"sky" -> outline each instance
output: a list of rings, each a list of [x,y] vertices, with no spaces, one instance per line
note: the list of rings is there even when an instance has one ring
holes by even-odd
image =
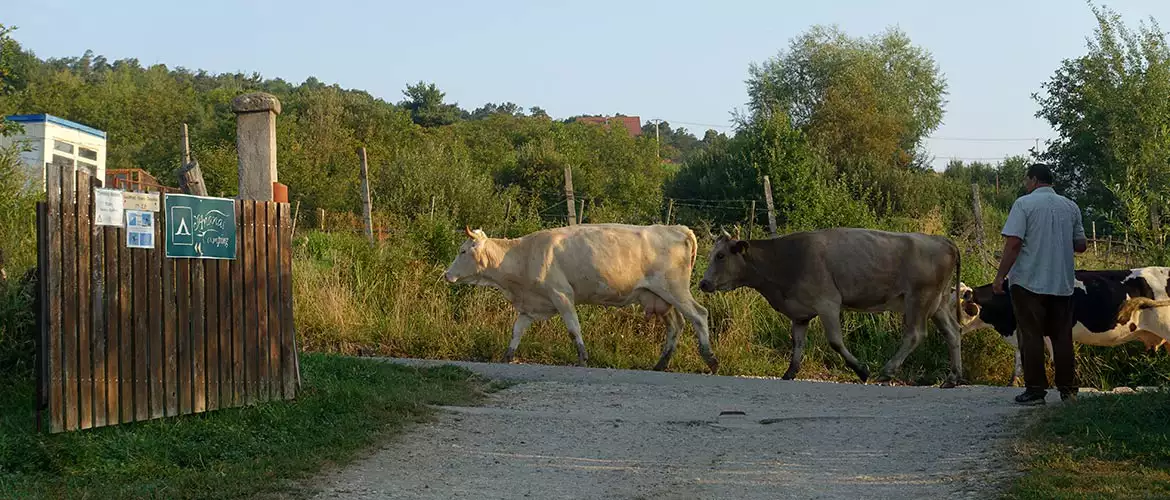
[[[254,72],[299,83],[312,76],[323,82],[367,91],[390,102],[400,102],[404,86],[421,80],[437,84],[450,101],[470,110],[487,102],[511,101],[525,107],[540,106],[555,118],[586,114],[624,114],[665,120],[701,136],[709,128],[731,133],[732,111],[746,109],[748,66],[775,56],[793,39],[814,24],[837,25],[852,36],[870,36],[895,25],[934,56],[949,85],[944,122],[926,143],[938,169],[951,158],[991,161],[1020,152],[1056,134],[1045,122],[1034,117],[1038,105],[1032,97],[1065,59],[1083,55],[1095,21],[1086,2],[1071,0],[988,0],[976,2],[826,0],[791,2],[612,0],[553,2],[542,0],[363,2],[339,0],[203,0],[199,2],[40,0],[0,0],[0,23],[19,27],[13,37],[41,58],[78,56],[88,49],[112,60],[134,57],[145,65],[158,63],[213,72]],[[1148,18],[1170,20],[1170,3],[1163,0],[1095,1],[1118,12],[1131,27]]]

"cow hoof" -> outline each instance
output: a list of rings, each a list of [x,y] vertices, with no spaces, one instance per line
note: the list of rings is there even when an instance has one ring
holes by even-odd
[[[875,384],[884,385],[892,385],[892,377],[887,374],[881,374],[872,380]]]
[[[869,373],[867,370],[863,369],[859,371],[858,370],[857,374],[861,382],[862,383],[866,383],[869,378]]]
[[[791,380],[795,379],[796,374],[794,373],[786,372],[786,373],[782,375],[781,379],[784,380]]]
[[[654,371],[665,371],[667,368],[667,363],[663,362],[658,362],[653,368]]]
[[[957,382],[947,380],[941,384],[940,383],[940,388],[947,389],[951,388],[955,388],[957,386]]]
[[[718,368],[719,366],[718,362],[713,361],[708,364],[709,368],[711,374],[715,374],[718,372]]]

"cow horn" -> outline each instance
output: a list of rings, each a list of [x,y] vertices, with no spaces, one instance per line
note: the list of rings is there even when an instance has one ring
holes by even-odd
[[[735,239],[737,239],[737,240],[741,238],[741,229],[738,223],[735,227]]]
[[[475,235],[470,228],[470,227],[465,225],[465,233],[469,238],[473,238],[476,236]]]
[[[721,228],[721,237],[728,240],[732,239],[732,236],[723,228]]]

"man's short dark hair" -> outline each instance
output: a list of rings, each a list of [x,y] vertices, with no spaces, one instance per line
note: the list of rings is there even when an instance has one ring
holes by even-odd
[[[1053,178],[1051,170],[1047,165],[1040,163],[1035,163],[1030,165],[1026,172],[1026,176],[1034,179],[1043,184],[1053,184]]]

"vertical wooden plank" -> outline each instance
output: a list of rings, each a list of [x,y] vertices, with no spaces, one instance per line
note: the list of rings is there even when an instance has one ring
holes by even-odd
[[[117,246],[119,254],[119,309],[121,326],[120,335],[120,400],[121,422],[134,422],[135,387],[136,369],[135,359],[136,355],[135,344],[136,338],[134,320],[134,286],[133,252],[126,247],[126,228],[117,228]]]
[[[236,203],[237,221],[237,251],[236,258],[230,265],[230,277],[232,285],[232,368],[233,391],[232,400],[234,406],[240,406],[246,403],[244,348],[244,339],[246,330],[245,313],[247,298],[245,280],[246,245],[248,230],[246,225],[245,210],[246,202],[237,199]]]
[[[256,312],[258,326],[255,332],[257,348],[254,357],[257,368],[257,396],[260,401],[267,401],[269,396],[267,384],[269,380],[268,367],[268,291],[267,224],[269,203],[262,201],[255,203],[255,244],[256,254],[255,267],[256,301],[257,307]]]
[[[92,179],[87,173],[77,172],[76,193],[77,269],[77,288],[78,374],[79,406],[79,429],[87,429],[93,427],[93,396],[94,382],[92,370],[91,334],[92,330],[91,309],[91,261],[90,244],[92,233],[90,214]]]
[[[62,286],[64,266],[62,260],[62,222],[64,217],[62,211],[62,168],[54,164],[47,167],[46,178],[48,220],[47,243],[48,241],[47,278],[45,285],[48,290],[48,314],[46,318],[48,329],[47,355],[49,415],[51,432],[59,432],[65,430],[63,406],[63,356],[62,349],[63,325],[62,318],[63,306]]]
[[[295,397],[296,391],[296,355],[294,347],[294,334],[292,291],[292,258],[291,239],[292,235],[290,205],[286,203],[280,205],[279,234],[279,240],[278,245],[280,258],[279,273],[280,286],[281,334],[281,346],[280,350],[283,399],[291,399]]]
[[[163,387],[163,367],[165,363],[164,338],[164,314],[162,306],[164,289],[162,277],[163,255],[165,251],[164,235],[161,222],[155,212],[154,242],[155,248],[147,252],[148,258],[149,291],[148,306],[149,355],[150,377],[149,399],[150,419],[164,417],[164,405],[165,393]]]
[[[62,290],[63,295],[62,306],[63,340],[62,344],[63,360],[63,384],[64,394],[63,405],[65,430],[79,429],[78,346],[77,314],[78,310],[78,285],[76,207],[77,190],[76,185],[76,173],[67,170],[63,175],[62,190],[62,267],[63,271]]]
[[[255,364],[256,352],[256,333],[258,329],[256,298],[255,271],[255,232],[254,213],[256,205],[253,200],[243,200],[243,207],[244,221],[242,242],[244,255],[243,280],[244,301],[241,301],[244,309],[244,321],[242,358],[244,374],[244,404],[253,404],[256,400],[256,388],[257,369]]]
[[[37,269],[39,308],[36,312],[38,321],[38,328],[35,345],[36,352],[34,369],[36,382],[35,419],[35,429],[39,434],[44,429],[45,421],[45,412],[48,408],[48,341],[49,331],[48,268],[49,243],[48,228],[48,203],[44,201],[38,201],[36,205],[37,241]]]
[[[218,394],[219,390],[218,350],[219,342],[219,287],[218,260],[203,260],[206,287],[205,292],[206,315],[205,324],[206,335],[205,340],[206,366],[205,370],[206,390],[206,410],[211,411],[219,408]]]
[[[192,385],[191,329],[190,292],[190,267],[191,259],[180,258],[175,260],[176,264],[175,274],[176,280],[177,318],[177,325],[175,338],[176,344],[177,370],[177,382],[178,415],[192,413],[193,396]]]
[[[281,311],[280,304],[279,235],[277,225],[279,204],[272,202],[265,202],[267,209],[266,235],[265,239],[267,248],[267,296],[265,300],[268,312],[267,349],[268,378],[267,383],[269,398],[276,400],[282,398],[282,380],[280,362],[280,339]]]
[[[204,269],[205,261],[201,259],[195,259],[190,263],[191,275],[191,302],[190,306],[191,320],[191,335],[193,375],[193,404],[192,411],[198,413],[206,410],[206,381],[205,377],[206,359],[206,349],[205,321],[207,312],[205,308],[205,282]]]
[[[133,385],[134,389],[134,409],[135,421],[149,420],[149,401],[148,397],[149,383],[149,376],[148,355],[149,351],[148,304],[148,295],[147,284],[149,280],[147,263],[148,257],[145,249],[131,249],[133,271],[133,299],[134,365]]]
[[[103,234],[106,284],[105,282],[105,306],[104,315],[106,326],[106,349],[104,354],[106,366],[106,388],[107,424],[117,424],[123,421],[121,417],[121,398],[120,394],[121,382],[121,298],[120,294],[121,280],[120,271],[121,267],[118,241],[119,231],[114,227],[103,227]]]
[[[163,268],[163,355],[164,365],[163,370],[164,414],[169,417],[179,415],[178,391],[179,383],[176,332],[178,323],[176,281],[176,271],[177,259],[166,259],[164,249]]]
[[[217,322],[218,338],[217,352],[218,362],[216,369],[218,373],[219,389],[216,397],[220,408],[224,408],[233,406],[231,399],[232,380],[231,375],[231,340],[232,322],[231,305],[232,290],[229,270],[231,261],[223,260],[217,262],[216,269],[219,290],[218,294],[219,300],[219,318]]]
[[[93,399],[94,427],[108,426],[107,415],[108,403],[106,395],[107,380],[106,367],[106,357],[108,337],[106,326],[107,313],[106,292],[105,233],[103,226],[94,225],[91,216],[91,251],[92,255],[90,296],[91,310],[91,343],[92,353]],[[100,187],[99,179],[94,179],[90,187]]]

